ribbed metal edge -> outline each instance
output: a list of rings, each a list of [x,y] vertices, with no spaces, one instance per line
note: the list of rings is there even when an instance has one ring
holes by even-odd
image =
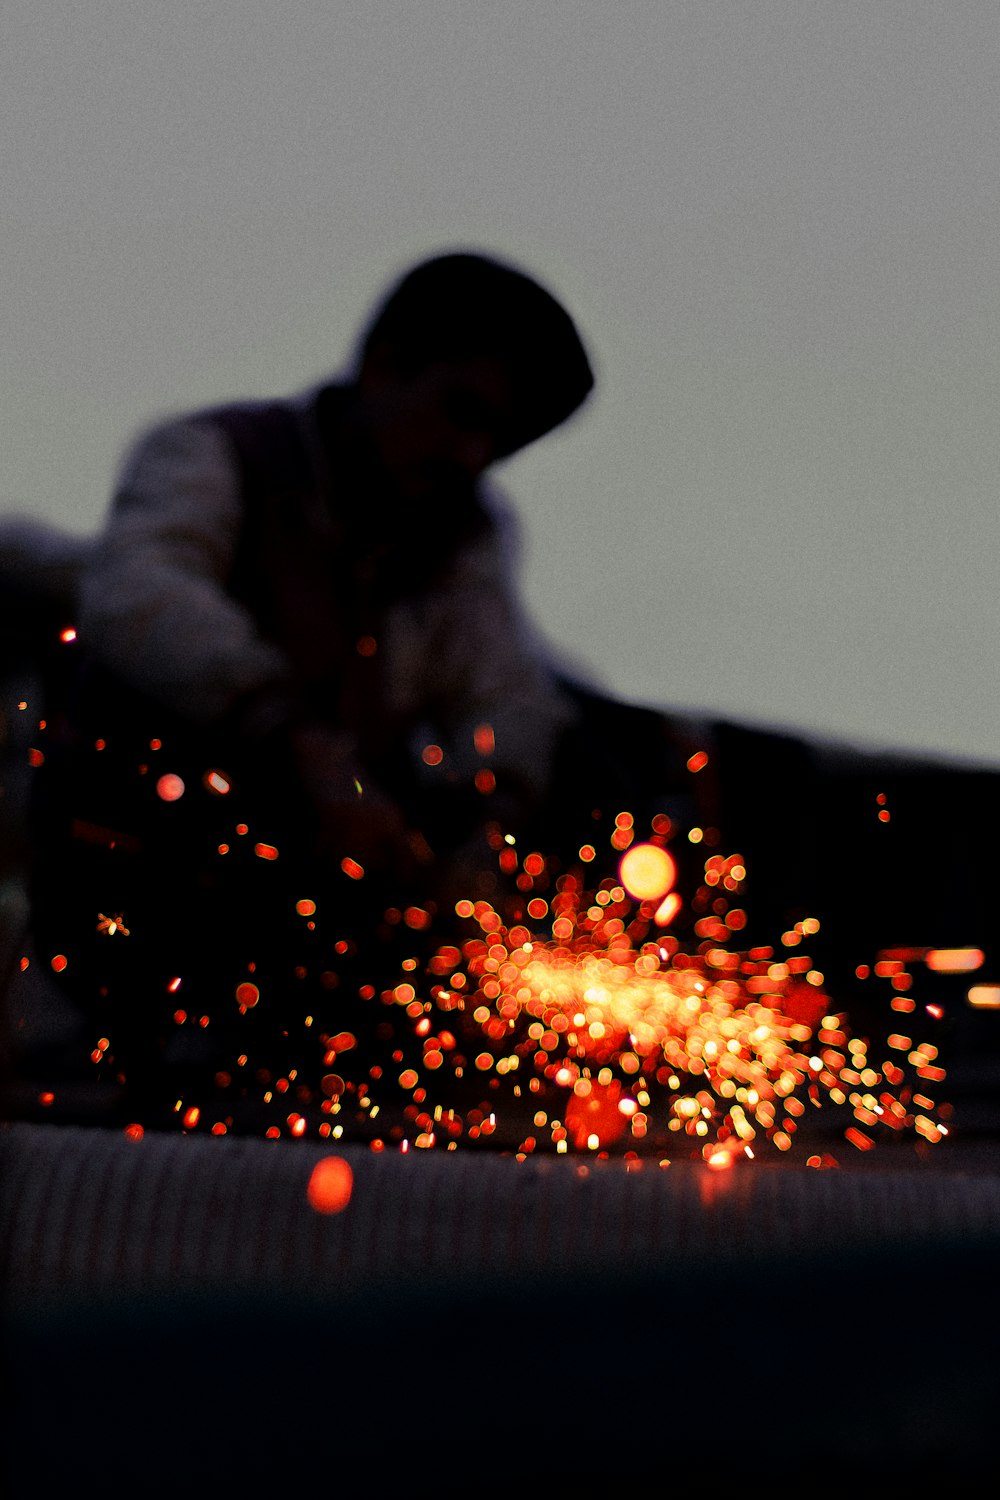
[[[363,1146],[148,1134],[138,1142],[109,1130],[17,1123],[0,1130],[0,1276],[12,1297],[162,1287],[307,1283],[340,1291],[379,1282],[541,1270],[652,1267],[679,1255],[874,1247],[894,1243],[1000,1234],[1000,1176],[922,1171],[855,1173],[747,1165],[719,1175],[695,1164],[582,1163],[571,1158],[527,1160],[459,1152],[374,1153]],[[307,1201],[307,1186],[316,1161],[331,1154],[344,1158],[354,1173],[350,1203],[337,1215],[318,1214]]]

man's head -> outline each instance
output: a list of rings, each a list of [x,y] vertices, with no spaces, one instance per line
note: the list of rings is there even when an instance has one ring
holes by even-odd
[[[552,296],[524,273],[478,254],[456,253],[439,256],[416,267],[397,284],[377,311],[362,340],[357,385],[366,424],[385,471],[402,497],[412,499],[473,480],[494,460],[509,455],[561,423],[578,408],[594,385],[590,366],[573,321]]]

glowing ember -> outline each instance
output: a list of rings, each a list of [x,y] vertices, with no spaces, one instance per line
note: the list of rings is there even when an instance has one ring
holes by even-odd
[[[163,801],[172,802],[179,800],[185,792],[185,784],[180,776],[170,773],[160,776],[156,784],[156,793]]]
[[[112,918],[99,912],[97,930],[100,934],[129,936],[129,929],[124,925],[121,913],[116,913]]]
[[[353,1187],[353,1172],[348,1162],[343,1157],[329,1156],[320,1159],[313,1168],[307,1187],[307,1199],[316,1212],[326,1215],[334,1215],[343,1211],[349,1203]]]
[[[944,973],[961,973],[974,971],[982,966],[985,957],[981,949],[975,948],[955,948],[951,949],[935,949],[927,952],[925,962],[932,971]]]
[[[666,927],[675,919],[682,909],[682,901],[678,893],[670,892],[658,907],[654,915],[654,920],[659,926]]]
[[[652,844],[638,844],[630,848],[622,857],[619,867],[619,877],[624,887],[635,899],[660,901],[672,887],[676,878],[676,865],[671,855],[662,847]]]

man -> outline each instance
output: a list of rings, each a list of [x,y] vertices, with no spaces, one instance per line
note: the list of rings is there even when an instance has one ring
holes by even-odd
[[[919,879],[930,816],[945,870],[969,869],[971,829],[990,848],[998,827],[995,779],[881,757],[854,757],[744,726],[686,722],[564,688],[534,650],[511,588],[502,522],[481,481],[490,464],[550,430],[581,405],[594,381],[569,315],[524,274],[476,255],[447,255],[416,268],[392,292],[365,333],[353,374],[292,401],[249,403],[200,412],[154,429],[126,459],[108,526],[83,571],[76,682],[51,709],[37,777],[38,860],[33,891],[36,947],[91,1011],[99,1058],[126,1057],[133,1098],[156,1085],[160,1102],[205,1094],[202,1081],[163,1085],[163,1058],[236,1082],[218,1057],[267,1057],[269,1072],[297,1070],[314,1016],[372,1046],[392,1024],[379,1009],[378,982],[415,944],[403,913],[418,927],[442,892],[475,895],[478,875],[495,878],[499,832],[526,824],[546,854],[607,840],[590,815],[668,813],[686,908],[676,926],[684,942],[710,941],[720,921],[708,886],[699,891],[706,849],[743,855],[750,877],[741,943],[769,946],[803,919],[820,915],[827,948],[809,946],[839,993],[865,1006],[872,955],[893,944],[913,949],[981,942],[993,908],[994,882],[947,901]],[[360,1068],[398,1068],[395,1033]],[[378,929],[395,921],[402,949]]]
[[[283,755],[319,822],[323,847],[390,871],[406,871],[432,847],[468,837],[485,809],[475,775],[490,771],[494,817],[523,818],[543,797],[556,739],[570,711],[532,646],[513,593],[501,514],[480,484],[487,467],[552,429],[579,407],[594,381],[573,322],[551,296],[523,273],[479,255],[451,253],[417,266],[391,293],[366,331],[353,376],[287,402],[253,403],[194,414],[155,429],[129,454],[107,526],[81,590],[80,638],[111,698],[138,691],[191,727],[237,741],[247,766]],[[440,772],[430,777],[421,755],[427,743],[441,750]]]
[[[155,427],[126,456],[106,528],[84,563],[79,594],[77,670],[50,702],[36,775],[33,919],[36,949],[86,1015],[116,1078],[127,1072],[129,1108],[179,1097],[188,1085],[163,1084],[165,1062],[214,1075],[246,997],[238,1047],[275,1061],[288,1041],[291,1013],[321,1011],[326,988],[369,990],[392,923],[495,880],[498,833],[527,824],[544,805],[558,750],[578,711],[533,644],[512,585],[508,525],[482,480],[489,466],[551,430],[580,407],[594,380],[573,321],[549,293],[520,271],[477,254],[447,254],[415,267],[390,293],[371,321],[350,374],[290,400],[242,403],[193,413]],[[174,1029],[174,1014],[204,1018],[204,1030]]]

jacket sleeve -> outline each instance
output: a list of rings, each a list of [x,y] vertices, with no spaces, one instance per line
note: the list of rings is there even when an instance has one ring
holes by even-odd
[[[289,666],[281,651],[258,634],[252,616],[226,592],[242,521],[237,465],[226,436],[209,421],[190,417],[154,429],[126,456],[108,521],[81,587],[80,638],[97,659],[125,682],[153,695],[194,722],[214,724],[246,705],[248,714],[280,722],[289,690]]]

